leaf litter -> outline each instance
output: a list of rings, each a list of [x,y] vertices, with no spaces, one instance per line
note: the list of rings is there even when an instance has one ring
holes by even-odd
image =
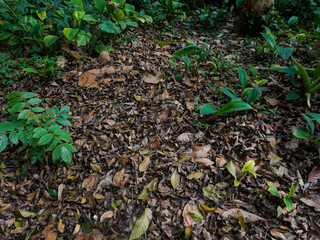
[[[255,110],[212,119],[199,116],[195,99],[200,98],[202,102],[223,101],[215,97],[207,86],[211,82],[200,75],[191,76],[186,73],[179,84],[169,72],[173,68],[167,61],[181,46],[177,44],[160,46],[153,39],[170,42],[172,38],[179,42],[187,41],[185,34],[175,35],[167,32],[163,37],[148,29],[138,29],[127,33],[136,36],[140,41],[117,46],[113,52],[103,52],[95,58],[81,59],[80,52],[68,50],[74,58],[63,61],[65,76],[62,80],[55,79],[58,85],[39,85],[39,96],[46,96],[51,105],[67,105],[71,107],[73,125],[69,129],[77,140],[73,144],[79,151],[70,165],[48,166],[41,164],[31,166],[24,175],[18,170],[23,164],[23,157],[16,151],[1,153],[0,178],[0,239],[10,239],[30,235],[32,239],[56,239],[61,238],[90,239],[136,239],[143,235],[148,239],[167,239],[179,234],[180,238],[191,236],[195,239],[318,239],[320,226],[319,168],[314,166],[316,156],[302,143],[297,141],[290,135],[304,102],[297,100],[295,110],[287,105],[284,98],[271,85],[268,97],[263,104],[276,109],[277,115],[268,115]],[[243,39],[229,40],[235,38],[227,24],[219,27],[224,34],[221,39],[213,39],[206,33],[191,32],[188,36],[195,40],[202,40],[224,51],[225,56],[234,56],[234,50],[243,57],[237,60],[241,66],[254,61],[254,54],[248,54],[249,49],[243,45]],[[276,211],[279,201],[267,191],[269,181],[277,182],[280,193],[287,193],[293,183],[298,192],[292,197],[295,207],[278,218]],[[238,174],[245,163],[252,159],[257,167],[257,179],[249,175],[242,175],[239,187],[233,187],[233,178],[226,166],[229,161],[235,166],[234,173]],[[18,88],[31,92],[37,80],[31,84],[27,81]],[[226,71],[217,84],[228,85],[231,80]],[[318,111],[319,99],[312,106],[312,112]],[[195,118],[208,126],[200,128]],[[210,71],[210,64],[206,63],[201,68]]]

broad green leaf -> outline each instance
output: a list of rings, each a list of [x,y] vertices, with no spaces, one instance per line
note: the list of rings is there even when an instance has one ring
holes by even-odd
[[[48,148],[45,149],[45,152],[52,151],[56,146],[56,145],[60,142],[56,139],[52,141]]]
[[[81,21],[85,15],[86,13],[83,11],[74,11],[73,14],[75,18],[77,21]]]
[[[6,95],[5,99],[11,99],[16,97],[21,93],[19,91],[15,91]]]
[[[292,185],[290,191],[286,197],[284,197],[288,199],[291,198],[291,196],[295,194],[296,189],[294,185]]]
[[[60,125],[53,125],[55,126],[50,126],[48,129],[48,131],[53,132],[58,130],[62,128]]]
[[[273,49],[275,48],[276,44],[275,40],[274,39],[274,38],[267,34],[263,33],[261,33],[263,36]]]
[[[115,200],[111,205],[111,206],[113,209],[117,209],[117,207],[118,207],[122,204],[123,200]]]
[[[68,106],[62,106],[60,109],[60,113],[66,113],[70,111],[70,107]]]
[[[229,161],[226,167],[227,167],[227,169],[232,176],[236,179],[237,179],[236,170],[236,169],[232,161]]]
[[[4,134],[0,136],[0,152],[1,152],[7,147],[8,143],[8,139],[6,135]]]
[[[48,35],[46,36],[45,36],[43,40],[46,47],[49,47],[53,45],[59,38],[60,37],[52,35]]]
[[[172,184],[174,191],[178,185],[180,181],[180,176],[177,171],[178,170],[175,170],[172,175],[171,178],[171,186]]]
[[[101,14],[104,12],[105,6],[106,1],[104,0],[94,0],[95,6],[96,8],[99,12]]]
[[[249,104],[255,101],[260,98],[261,94],[261,90],[257,87],[250,89],[249,93],[248,91],[248,96],[247,101]]]
[[[35,93],[31,92],[21,92],[21,96],[25,99],[29,99],[34,97],[35,95]]]
[[[293,132],[293,135],[299,138],[310,140],[310,133],[306,128],[299,126],[295,128],[297,129]]]
[[[253,176],[254,174],[255,179],[257,176],[256,172],[252,171],[254,170],[249,170],[249,171]]]
[[[203,52],[203,49],[196,45],[188,45],[190,46],[186,46],[182,48],[175,52],[172,56],[180,58],[183,56],[189,56]]]
[[[26,107],[26,103],[22,102],[20,103],[15,104],[12,108],[8,109],[8,112],[13,113],[19,112],[20,111],[24,108]]]
[[[118,21],[122,20],[125,16],[124,12],[119,8],[118,8],[115,16],[113,17]]]
[[[92,36],[91,33],[87,32],[81,30],[77,35],[76,40],[78,48],[79,47],[87,45],[90,41]]]
[[[234,179],[234,186],[236,187],[240,185],[240,182],[236,179]]]
[[[67,142],[73,142],[73,139],[69,136],[59,136],[59,139]]]
[[[57,129],[59,130],[54,131],[54,135],[59,136],[67,136],[71,134],[67,131],[62,129]]]
[[[71,0],[72,3],[74,8],[78,11],[84,11],[84,5],[82,0]]]
[[[209,104],[206,104],[202,106],[200,110],[200,114],[209,114],[216,113],[217,111],[217,109]]]
[[[237,98],[234,91],[232,89],[226,88],[220,88],[221,91],[226,95],[232,99],[236,99]]]
[[[27,211],[20,211],[20,213],[24,218],[35,217],[39,214],[33,212]]]
[[[286,100],[290,101],[291,100],[295,100],[300,98],[301,97],[297,94],[293,92],[291,92],[286,95]]]
[[[239,67],[238,70],[239,79],[241,83],[242,90],[244,90],[246,87],[248,79],[246,71],[241,67]]]
[[[29,135],[28,131],[24,130],[22,132],[21,130],[18,134],[18,137],[20,141],[24,144],[28,141],[31,136]]]
[[[89,234],[91,231],[92,226],[93,226],[92,222],[88,219],[86,219],[82,224],[82,231],[87,234]]]
[[[71,152],[77,152],[76,148],[70,144],[64,143],[62,145]]]
[[[69,126],[70,125],[72,124],[67,120],[63,118],[57,118],[56,121],[57,122],[60,124]]]
[[[46,19],[47,15],[46,16],[46,11],[42,11],[40,12],[37,10],[36,9],[36,13],[40,20],[43,21]]]
[[[42,100],[38,98],[32,98],[28,100],[27,103],[27,104],[31,105],[35,105],[40,103]]]
[[[31,109],[31,111],[37,113],[45,111],[45,109],[41,107],[35,107]]]
[[[56,163],[59,158],[60,158],[62,153],[61,148],[62,150],[62,145],[58,145],[54,150],[52,153],[52,159],[53,163]]]
[[[289,20],[288,21],[288,25],[294,24],[298,22],[299,17],[295,16],[291,16]]]
[[[304,68],[300,63],[298,63],[294,57],[291,57],[291,58],[295,64],[297,66],[299,75],[301,76],[303,80],[304,86],[307,89],[309,89],[310,85],[311,87],[311,82],[310,78],[308,74]]]
[[[290,57],[291,57],[293,53],[293,49],[291,48],[286,47],[282,47],[278,45],[275,47],[277,47],[278,53],[280,57],[284,60],[286,60]]]
[[[16,132],[11,132],[9,136],[9,138],[10,142],[14,144],[18,144],[18,133]]]
[[[22,98],[21,97],[17,97],[12,99],[11,99],[8,105],[10,107],[11,107],[20,102],[21,102]]]
[[[308,116],[313,117],[320,125],[320,114],[308,112],[307,115],[310,115]]]
[[[131,232],[130,236],[130,240],[133,240],[138,238],[144,234],[148,229],[150,223],[152,219],[152,211],[148,208],[146,208],[141,216],[136,222]]]
[[[208,50],[206,51],[199,56],[196,61],[197,61],[197,65],[198,65],[207,57],[214,51],[212,50]]]
[[[293,203],[291,199],[284,198],[283,200],[286,206],[288,211],[291,211],[293,207]]]
[[[138,27],[138,24],[134,21],[131,19],[126,18],[125,20],[124,18],[124,20],[126,24],[127,25],[133,27]]]
[[[191,66],[191,63],[190,58],[189,58],[186,56],[182,56],[182,58],[186,65],[186,69],[190,70]]]
[[[72,117],[68,114],[66,113],[62,113],[61,112],[60,117],[66,118],[70,118]]]
[[[13,34],[9,32],[4,31],[0,33],[0,41],[3,40],[4,40],[12,36]]]
[[[87,14],[83,17],[83,21],[84,20],[88,22],[97,22],[98,20],[94,17],[91,15]]]
[[[32,68],[24,68],[23,71],[31,73],[34,73],[39,75],[40,73],[36,70]]]
[[[190,210],[189,214],[193,220],[195,220],[197,222],[202,221],[204,218],[202,214],[198,211],[194,210]]]
[[[62,145],[61,150],[61,157],[62,161],[63,161],[68,164],[70,164],[70,163],[72,159],[72,155],[71,151],[69,151],[66,147]]]
[[[240,101],[233,101],[224,105],[220,108],[216,114],[217,115],[221,115],[230,112],[234,111],[238,111],[252,109],[252,107],[247,103]]]
[[[255,161],[254,160],[250,160],[248,161],[247,161],[243,167],[241,172],[243,172],[241,173],[247,172],[253,169],[255,165]]]
[[[311,134],[314,134],[315,127],[313,122],[310,117],[309,118],[306,114],[302,114],[302,115],[308,124],[310,128],[311,132]]]
[[[78,28],[74,29],[70,28],[64,28],[63,30],[63,34],[68,40],[73,41],[75,37],[79,31],[79,29]]]
[[[106,33],[116,34],[121,33],[121,30],[116,24],[109,20],[110,21],[103,21],[103,23],[99,24],[99,28],[103,31],[108,32]]]
[[[35,138],[39,138],[47,134],[48,132],[46,129],[42,128],[38,128],[34,129],[34,132],[33,137]]]
[[[54,136],[51,134],[47,134],[43,136],[42,136],[39,140],[38,144],[41,145],[45,145],[49,143],[53,138]]]
[[[274,195],[278,197],[280,197],[280,195],[276,187],[273,182],[267,182],[268,186],[269,186],[268,191]]]

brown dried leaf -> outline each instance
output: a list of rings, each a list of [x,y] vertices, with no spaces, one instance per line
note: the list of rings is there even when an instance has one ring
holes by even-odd
[[[161,96],[161,99],[164,100],[168,99],[170,96],[167,90],[164,90]]]
[[[98,84],[96,80],[96,76],[94,74],[87,72],[83,73],[79,78],[78,85],[81,87],[85,87],[94,88],[98,86]]]
[[[193,134],[189,132],[184,133],[180,134],[177,138],[178,141],[186,142],[190,142],[192,138]]]
[[[81,227],[81,225],[80,224],[76,224],[76,225],[72,234],[75,235],[80,231]]]
[[[203,168],[209,167],[214,164],[214,162],[207,158],[197,158],[193,160],[196,164]]]
[[[253,222],[265,220],[264,218],[259,217],[259,216],[245,211],[238,208],[234,208],[223,212],[220,216],[224,219],[226,219],[230,217],[236,219],[238,219],[239,218],[238,213],[240,210],[245,220],[245,222]]]
[[[111,126],[115,125],[117,123],[113,120],[109,119],[105,119],[104,121],[103,119],[103,123],[106,123]]]
[[[140,163],[139,168],[139,172],[143,172],[147,169],[151,162],[151,161],[149,157],[145,157],[143,161]]]
[[[99,62],[104,65],[105,64],[110,61],[111,61],[110,53],[108,51],[105,51],[101,52],[98,58]]]
[[[133,66],[123,66],[122,70],[123,70],[124,73],[129,73],[133,68]]]
[[[320,167],[314,167],[309,175],[308,180],[308,182],[317,182],[318,179],[319,181],[320,177]]]
[[[102,172],[102,170],[99,164],[95,164],[91,163],[90,164],[91,169],[95,172],[100,173]]]
[[[208,153],[211,149],[211,145],[205,145],[201,146],[195,146],[192,153],[192,157],[195,158],[206,158],[208,155]]]
[[[216,160],[217,167],[221,168],[225,166],[227,162],[224,157],[217,157]]]
[[[42,233],[44,236],[46,240],[56,240],[57,238],[57,233],[56,229],[55,229],[53,224],[51,224],[47,226],[42,232]]]
[[[112,140],[108,137],[105,135],[101,135],[97,137],[97,139],[101,148],[104,150],[108,150],[111,146],[112,144]]]
[[[116,71],[114,67],[113,66],[109,66],[109,67],[106,66],[101,69],[101,73],[102,75],[106,73],[107,74],[114,74]]]
[[[142,79],[142,81],[146,82],[144,83],[154,84],[158,84],[160,81],[160,79],[155,76],[154,76],[150,74],[146,74],[148,75],[144,75]]]
[[[79,139],[74,142],[73,146],[79,151],[84,144],[87,140],[87,138],[82,138],[84,139]]]
[[[62,193],[65,186],[65,185],[61,183],[58,187],[58,201],[62,200]]]
[[[183,212],[183,214],[182,214],[184,218],[184,225],[185,227],[189,227],[193,225],[194,221],[192,218],[189,213],[192,210],[200,212],[199,211],[198,207],[191,199],[185,206]]]
[[[106,211],[105,213],[101,215],[100,220],[100,222],[102,222],[106,219],[112,218],[114,214],[113,211]]]
[[[70,51],[69,53],[74,59],[79,60],[81,59],[81,54],[79,52],[75,51],[71,50],[73,51]]]
[[[114,175],[113,182],[115,186],[120,187],[122,186],[122,182],[124,178],[124,173],[125,169],[124,168],[122,169]]]
[[[86,188],[87,191],[91,191],[94,192],[93,188],[95,184],[96,184],[99,178],[99,175],[96,173],[92,173],[94,174],[91,174],[88,178],[84,180],[82,184],[82,188]]]

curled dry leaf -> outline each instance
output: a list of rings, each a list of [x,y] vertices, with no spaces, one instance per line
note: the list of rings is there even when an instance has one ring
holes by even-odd
[[[149,157],[145,157],[143,161],[140,163],[139,168],[139,172],[143,172],[147,169],[151,162],[151,161]]]
[[[133,68],[133,66],[123,66],[122,70],[123,70],[124,73],[129,73]]]
[[[101,52],[98,58],[99,62],[104,65],[105,64],[110,61],[111,61],[110,53],[108,51],[105,51]]]
[[[154,76],[150,74],[146,74],[148,75],[144,75],[142,79],[142,81],[146,82],[144,83],[154,84],[158,84],[160,81],[160,79],[155,76]]]
[[[101,214],[100,221],[101,222],[102,222],[106,219],[112,218],[114,214],[113,211],[109,211],[105,212],[102,216]]]
[[[110,74],[110,75],[115,73],[116,71],[114,67],[113,66],[109,66],[109,67],[106,66],[101,69],[101,73],[102,75],[105,74]]]
[[[185,142],[190,142],[192,138],[193,134],[189,132],[184,133],[180,134],[177,138],[178,141]]]
[[[318,179],[319,181],[320,177],[320,167],[314,167],[309,175],[308,180],[308,182],[317,182]]]
[[[84,180],[82,184],[82,188],[84,188],[88,191],[90,191],[94,192],[93,188],[97,182],[99,178],[99,175],[96,173],[92,173],[94,174],[91,174],[88,178]]]
[[[117,123],[113,120],[109,119],[105,119],[104,121],[103,119],[103,123],[106,123],[111,126],[115,125]]]
[[[167,90],[164,90],[161,96],[161,99],[164,100],[168,99],[170,96]]]
[[[245,211],[238,208],[234,208],[223,212],[220,216],[224,219],[226,219],[230,217],[235,219],[239,219],[238,212],[241,212],[244,218],[245,222],[251,222],[262,221],[266,219],[259,217],[259,216]]]
[[[75,235],[80,231],[81,227],[81,225],[80,224],[76,224],[76,225],[72,234]]]
[[[202,146],[195,146],[192,153],[191,154],[193,158],[206,158],[208,155],[208,153],[211,149],[211,145],[206,145]]]
[[[94,74],[87,72],[83,73],[79,78],[78,85],[81,87],[85,87],[94,88],[98,86],[98,84],[96,80],[96,76]]]
[[[207,158],[197,158],[193,160],[198,166],[199,164],[199,167],[206,168],[207,168],[214,164],[214,162]]]
[[[221,168],[225,166],[227,162],[224,157],[217,157],[216,160],[217,167]]]
[[[74,142],[73,146],[79,151],[84,144],[87,140],[87,138],[82,138],[84,139],[79,139]]]
[[[114,175],[113,182],[115,186],[120,187],[122,186],[122,182],[124,178],[124,173],[125,169],[124,168],[122,169]]]
[[[62,198],[62,193],[65,186],[64,184],[60,184],[58,187],[58,200],[59,202]]]
[[[100,173],[102,172],[102,170],[99,164],[95,164],[91,163],[90,164],[91,169],[95,172]]]
[[[184,218],[184,225],[187,229],[187,227],[191,227],[193,225],[194,221],[190,215],[189,213],[193,210],[193,211],[197,211],[199,212],[198,206],[191,200],[185,205],[183,212],[183,214],[182,214]]]
[[[103,150],[107,150],[111,147],[112,141],[110,138],[105,135],[100,135],[102,136],[98,136],[97,139],[99,143],[99,144]]]

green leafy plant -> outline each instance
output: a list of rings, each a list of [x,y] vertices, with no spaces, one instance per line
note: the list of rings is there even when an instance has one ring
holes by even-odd
[[[250,104],[255,101],[259,99],[263,91],[267,90],[265,88],[255,87],[248,87],[247,89],[247,84],[249,83],[249,79],[245,70],[241,67],[239,67],[238,72],[242,90],[241,96],[240,100],[236,95],[236,94],[232,89],[228,88],[221,88],[220,90],[226,95],[232,99],[232,101],[239,101],[243,100],[247,97],[247,103]],[[264,83],[265,82],[261,81],[256,80],[260,85]],[[254,75],[256,75],[256,72],[254,72]],[[250,69],[253,70],[253,68]]]
[[[267,182],[268,186],[269,186],[268,190],[269,192],[283,200],[283,202],[287,208],[288,211],[291,211],[293,207],[293,203],[291,199],[291,198],[295,193],[296,189],[294,185],[292,185],[289,193],[284,197],[281,196],[277,189],[277,188],[273,182]],[[281,216],[282,212],[283,212],[283,208],[279,205],[277,208],[277,213],[278,217]]]
[[[48,158],[47,153],[52,152],[52,163],[63,162],[70,164],[72,157],[72,152],[76,152],[76,150],[71,144],[73,141],[68,131],[62,129],[63,125],[68,126],[72,124],[67,119],[71,117],[68,113],[71,109],[67,106],[63,106],[59,109],[55,107],[45,109],[41,107],[37,106],[42,100],[36,97],[36,94],[31,92],[26,92],[14,91],[6,96],[5,99],[9,100],[9,104],[3,105],[4,112],[7,116],[6,120],[0,123],[0,152],[2,152],[7,146],[9,142],[16,145],[20,142],[22,143],[21,149],[27,149],[26,156],[31,158],[31,165],[38,161],[43,162],[43,160]]]
[[[270,53],[271,51],[272,55],[272,60],[271,60],[269,65],[268,70],[269,71],[273,64],[276,57],[279,55],[281,59],[286,60],[293,54],[293,52],[292,48],[284,47],[281,46],[276,43],[276,36],[271,33],[270,29],[266,28],[267,32],[265,33],[261,33],[262,35],[265,39],[267,43],[264,47],[265,52]]]
[[[23,71],[31,73],[34,73],[44,78],[45,77],[50,76],[52,75],[54,71],[54,67],[53,63],[49,61],[46,59],[43,67],[40,72],[33,68],[24,68]]]
[[[173,60],[178,59],[182,60],[183,61],[185,65],[185,69],[190,71],[193,75],[198,70],[201,63],[203,61],[211,54],[213,50],[206,50],[200,47],[194,43],[194,42],[189,39],[189,41],[191,41],[191,44],[184,47],[175,52],[172,56],[173,56]],[[201,44],[209,48],[209,45],[203,42],[199,42],[199,44]],[[170,60],[170,63],[174,65],[176,69],[177,67],[174,63],[174,61]]]
[[[253,170],[255,166],[255,162],[254,160],[250,160],[246,162],[242,168],[241,173],[238,175],[237,175],[235,166],[234,165],[232,161],[228,162],[227,167],[227,169],[229,172],[234,178],[234,185],[235,187],[239,186],[240,182],[239,183],[238,179],[241,179],[244,174],[248,172],[250,172],[256,179],[256,172]]]
[[[314,136],[315,132],[315,126],[313,122],[312,118],[316,120],[316,122],[320,124],[320,114],[309,112],[307,113],[302,115],[307,123],[309,127],[309,129],[306,128],[301,126],[297,126],[295,132],[294,130],[293,135],[299,138],[308,140],[312,146],[316,146],[320,141],[320,134],[319,134],[316,136]],[[320,147],[318,148],[319,156],[320,158]]]

